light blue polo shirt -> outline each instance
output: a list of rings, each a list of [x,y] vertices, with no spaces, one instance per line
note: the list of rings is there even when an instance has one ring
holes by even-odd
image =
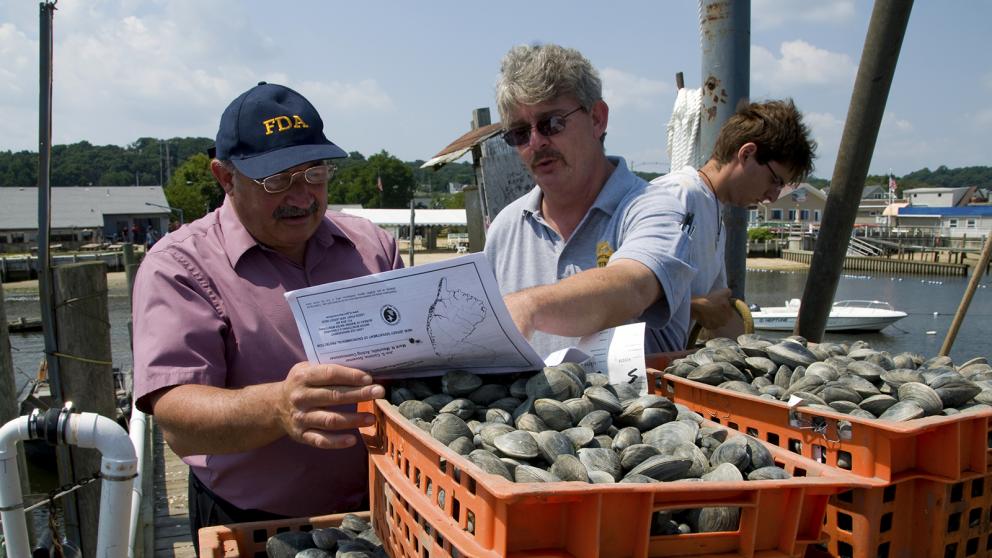
[[[538,186],[503,209],[493,221],[487,232],[485,252],[494,269],[502,294],[506,295],[526,288],[554,283],[582,271],[599,267],[607,262],[622,258],[638,261],[653,271],[665,295],[636,320],[646,322],[645,352],[675,351],[684,349],[689,323],[689,290],[695,271],[689,264],[688,237],[683,233],[681,225],[685,213],[683,204],[666,189],[651,185],[630,172],[622,158],[608,157],[616,167],[569,241],[564,241],[546,222],[541,213],[542,192]],[[530,342],[543,357],[556,350],[575,345],[579,339],[535,332]]]

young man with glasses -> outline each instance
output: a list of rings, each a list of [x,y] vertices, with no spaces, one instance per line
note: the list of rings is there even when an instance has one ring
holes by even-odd
[[[542,355],[574,344],[578,337],[634,321],[646,322],[646,351],[675,350],[684,346],[685,333],[667,339],[661,332],[672,319],[688,323],[688,285],[694,272],[686,262],[688,249],[682,226],[684,211],[677,199],[631,174],[622,158],[606,156],[604,146],[609,110],[602,97],[602,85],[596,69],[578,51],[551,44],[515,47],[504,57],[497,89],[497,103],[504,128],[503,140],[514,147],[537,184],[529,193],[510,204],[495,218],[487,233],[485,252],[492,264],[514,322]]]
[[[221,208],[163,237],[147,254],[138,271],[133,301],[135,392],[138,409],[154,414],[168,444],[190,467],[190,524],[195,545],[198,528],[204,526],[368,509],[367,455],[355,428],[373,423],[372,415],[356,413],[355,403],[384,396],[369,374],[346,366],[308,364],[291,311],[282,295],[290,290],[403,267],[394,239],[369,221],[327,210],[327,183],[334,169],[326,161],[347,156],[345,152],[326,138],[319,113],[301,94],[280,85],[262,83],[236,98],[222,114],[211,171],[227,195]]]
[[[723,204],[745,207],[764,201],[775,201],[786,184],[799,182],[811,173],[816,145],[793,102],[774,100],[761,103],[750,103],[743,106],[723,124],[717,138],[711,158],[699,169],[687,166],[655,179],[651,183],[671,190],[695,217],[691,233],[691,265],[698,270],[691,287],[691,318],[715,336],[734,336],[742,331],[742,324],[733,320],[734,314],[730,305],[731,292],[727,287],[724,256],[725,242],[721,212]]]

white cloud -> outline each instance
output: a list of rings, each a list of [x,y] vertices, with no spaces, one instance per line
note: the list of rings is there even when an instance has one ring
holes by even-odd
[[[856,5],[854,0],[832,0],[825,2],[821,0],[754,0],[752,4],[752,24],[759,29],[779,27],[789,24],[802,23],[827,24],[840,25],[848,22],[856,15]]]
[[[890,111],[884,115],[881,124],[880,133],[886,133],[905,134],[915,131],[912,123],[907,120],[898,117],[895,113]]]
[[[976,128],[980,130],[992,130],[992,108],[979,110],[972,120]]]
[[[214,136],[221,111],[237,95],[260,80],[285,84],[303,91],[320,109],[363,113],[393,109],[393,101],[375,80],[304,81],[290,78],[294,69],[279,64],[285,57],[280,43],[249,22],[236,1],[216,0],[207,11],[199,2],[184,0],[151,3],[132,0],[94,0],[90,2],[71,2],[58,6],[54,56],[53,133],[54,143],[68,143],[85,139],[96,144],[127,144],[143,136]],[[18,109],[3,114],[17,113],[16,122],[0,124],[6,145],[28,149],[37,146],[36,113],[23,108],[37,106],[37,40],[32,41],[10,24],[0,24],[0,99],[14,98]]]
[[[612,109],[617,109],[627,107],[631,107],[638,110],[651,110],[660,106],[659,102],[663,96],[673,90],[672,86],[662,81],[653,80],[632,74],[613,68],[606,68],[601,71],[604,99]]]
[[[817,85],[838,85],[845,88],[852,83],[856,72],[856,66],[847,54],[831,52],[801,40],[782,42],[777,56],[766,48],[756,45],[751,46],[751,73],[752,83],[760,84],[772,91],[778,92],[800,86]]]

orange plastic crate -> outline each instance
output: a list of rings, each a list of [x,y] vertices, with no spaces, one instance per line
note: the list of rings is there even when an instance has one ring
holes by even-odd
[[[955,482],[913,479],[874,489],[857,489],[832,497],[825,516],[824,531],[827,540],[823,545],[811,546],[808,556],[831,556],[845,558],[907,557],[946,558],[981,557],[992,556],[992,475],[978,475]]]
[[[822,463],[837,467],[839,461],[849,463],[843,467],[857,475],[892,482],[920,478],[942,481],[953,481],[989,472],[990,419],[992,411],[922,418],[900,423],[852,417],[845,414],[800,407],[790,409],[786,403],[723,389],[671,375],[649,370],[649,385],[654,386],[654,391],[690,408],[709,419]],[[663,361],[656,358],[651,363],[662,366]]]
[[[203,528],[198,531],[200,558],[266,558],[266,541],[275,534],[291,531],[310,531],[316,528],[334,527],[339,525],[346,514],[336,514],[323,516],[232,524]],[[369,520],[371,512],[361,512],[354,514]]]
[[[773,557],[802,556],[808,546],[821,540],[821,529],[828,497],[855,486],[868,487],[872,482],[767,445],[777,461],[795,476],[791,480],[771,481],[591,485],[583,483],[514,483],[484,472],[406,420],[386,401],[363,404],[360,410],[376,414],[376,426],[362,430],[370,453],[371,508],[377,532],[392,558],[507,557],[571,557],[578,558],[700,556]],[[653,537],[649,534],[654,511],[730,505],[741,509],[738,531]]]

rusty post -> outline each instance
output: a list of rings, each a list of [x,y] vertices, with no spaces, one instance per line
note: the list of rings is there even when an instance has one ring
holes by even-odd
[[[748,100],[750,67],[750,0],[700,0],[700,18],[703,86],[702,97],[702,121],[700,135],[700,150],[704,160],[709,158],[722,125],[736,110],[740,102]],[[747,235],[746,231],[747,209],[726,205],[723,210],[724,229],[727,235],[725,256],[727,283],[736,298],[743,300],[745,295]]]

